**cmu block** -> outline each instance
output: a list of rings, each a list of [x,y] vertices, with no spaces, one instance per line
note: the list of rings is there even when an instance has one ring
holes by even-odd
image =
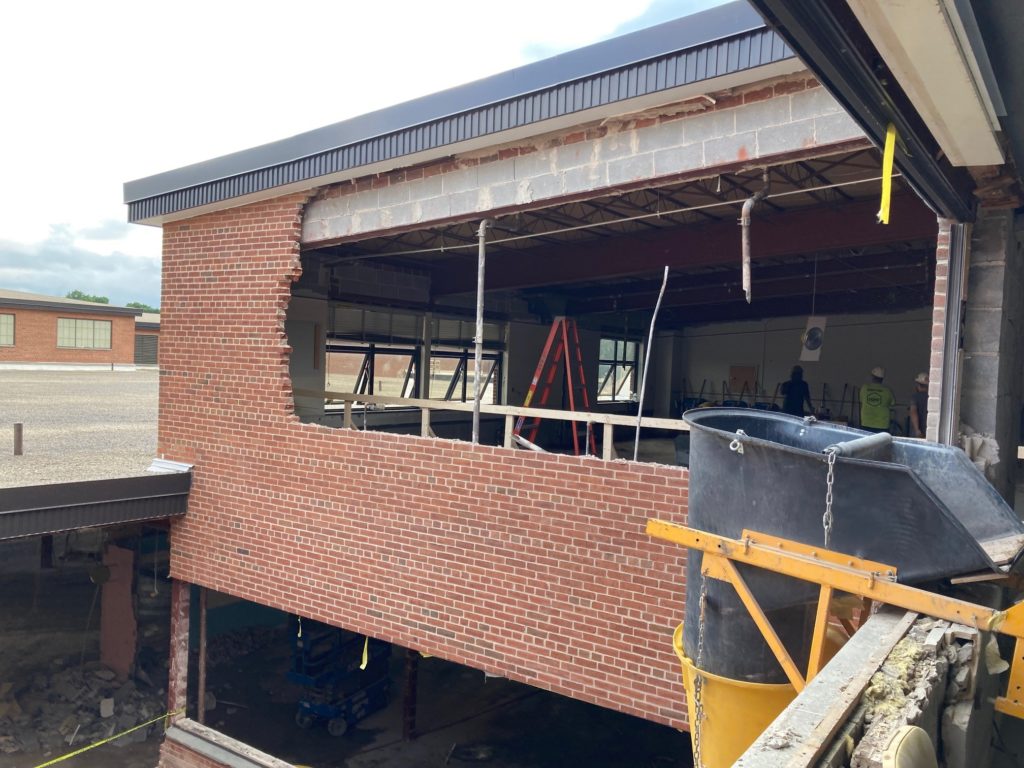
[[[196,465],[188,513],[171,529],[172,577],[396,643],[558,693],[676,727],[685,727],[685,700],[670,635],[684,613],[685,555],[681,548],[650,539],[643,531],[649,516],[685,522],[689,475],[683,468],[529,452],[383,433],[336,429],[300,422],[294,412],[283,318],[299,268],[299,239],[304,197],[295,195],[165,225],[164,235],[159,454]],[[252,247],[250,231],[260,228],[260,248]]]
[[[308,207],[303,226],[304,244],[374,232],[371,220],[356,213],[382,205],[382,215],[375,223],[390,229],[410,228],[453,217],[467,219],[490,213],[496,209],[557,202],[584,194],[607,194],[624,185],[671,183],[683,176],[713,175],[722,167],[756,161],[768,164],[789,154],[863,139],[863,133],[822,87],[801,77],[791,82],[756,84],[746,91],[721,95],[714,101],[665,105],[657,116],[647,112],[597,126],[577,126],[562,133],[530,139],[523,144],[498,148],[492,155],[449,159],[422,167],[399,170],[386,179],[378,177],[328,188]],[[407,209],[398,189],[408,186],[408,200],[422,202],[418,210]],[[520,183],[515,199],[507,184]],[[336,204],[339,198],[350,198],[347,207]]]

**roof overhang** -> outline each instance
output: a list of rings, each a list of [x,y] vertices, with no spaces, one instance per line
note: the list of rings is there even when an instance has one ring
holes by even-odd
[[[879,31],[886,23],[884,12],[892,11],[900,25],[913,21],[913,11],[902,17],[902,7],[915,8],[939,4],[939,0],[908,0],[904,3],[862,3],[872,11],[864,16],[871,25],[879,28],[875,33],[885,49],[879,51],[872,37],[845,0],[749,0],[775,29],[780,33],[877,146],[882,147],[888,124],[894,124],[899,138],[894,161],[906,179],[931,208],[944,217],[962,221],[974,219],[973,180],[965,168],[955,166],[939,139],[959,148],[959,159],[975,156],[962,143],[976,132],[984,133],[985,143],[992,140],[988,113],[980,107],[983,97],[974,79],[962,71],[970,65],[962,52],[954,49],[952,40],[961,41],[950,27],[943,32],[947,44],[942,57],[951,71],[960,70],[961,90],[954,92],[962,98],[966,92],[975,109],[971,122],[938,131],[930,121],[949,122],[951,118],[941,111],[948,105],[933,92],[938,86],[932,74],[918,71],[928,59],[911,61],[932,41],[923,38],[919,41],[896,39]],[[950,20],[935,11],[927,22],[933,33]],[[990,143],[981,147],[985,157],[993,157]],[[920,112],[911,94],[922,104]],[[943,13],[949,12],[943,2]]]
[[[145,476],[8,488],[0,489],[0,541],[4,540],[79,529],[169,518],[185,514],[192,475],[191,471],[177,471]]]
[[[596,120],[606,119],[801,70],[803,66],[776,33],[742,0],[515,69],[498,75],[266,145],[124,184],[124,197],[130,221],[154,225],[342,181],[537,136]]]
[[[980,35],[967,32],[978,28],[969,2],[949,0],[904,0],[898,3],[878,2],[874,0],[847,0],[850,8],[953,166],[999,165],[1005,160],[996,133],[999,129],[997,110],[1002,111],[1002,103]]]
[[[62,301],[56,299],[52,301],[31,299],[0,298],[0,308],[41,310],[54,311],[75,314],[79,313],[139,317],[143,312],[138,309],[113,306],[99,303],[74,303]]]

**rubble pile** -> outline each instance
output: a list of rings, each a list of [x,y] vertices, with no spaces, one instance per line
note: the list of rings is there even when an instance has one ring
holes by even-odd
[[[166,690],[150,685],[148,676],[140,672],[137,678],[119,682],[114,672],[98,662],[91,662],[80,666],[76,664],[34,676],[29,685],[21,690],[15,690],[12,684],[0,682],[0,753],[12,754],[18,752],[56,754],[108,738],[165,713]],[[158,722],[119,738],[113,743],[120,746],[143,741],[153,732],[159,732],[160,726]]]
[[[281,627],[250,627],[227,633],[211,638],[207,645],[206,656],[208,668],[212,668],[224,663],[243,657],[251,653],[282,641],[288,630]],[[198,653],[197,649],[193,649],[193,653]]]

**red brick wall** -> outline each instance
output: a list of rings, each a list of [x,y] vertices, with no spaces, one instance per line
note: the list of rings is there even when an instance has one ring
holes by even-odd
[[[563,694],[675,726],[684,726],[685,702],[669,638],[683,614],[684,558],[681,549],[650,540],[643,532],[648,516],[684,521],[688,475],[678,468],[533,453],[388,434],[335,429],[300,423],[293,414],[283,321],[291,280],[297,273],[301,197],[294,196],[166,225],[164,237],[159,450],[165,457],[196,464],[188,515],[172,525],[172,576],[358,631]]]
[[[934,290],[932,328],[929,373],[929,392],[926,436],[928,440],[937,441],[939,436],[939,414],[941,407],[944,351],[950,252],[951,220],[939,218],[937,223],[938,229],[936,252],[936,268]]]
[[[135,318],[131,316],[71,312],[50,310],[0,307],[0,314],[15,314],[15,346],[0,346],[0,362],[123,364],[132,364],[134,359],[134,348]],[[102,350],[61,348],[57,346],[57,318],[70,318],[111,321],[111,349]]]

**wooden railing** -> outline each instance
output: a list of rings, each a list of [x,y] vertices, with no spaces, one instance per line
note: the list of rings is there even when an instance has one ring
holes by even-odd
[[[504,416],[504,447],[512,447],[514,423],[518,417],[535,418],[582,423],[590,429],[595,425],[602,424],[602,458],[610,461],[613,457],[614,428],[618,426],[636,428],[638,419],[634,416],[594,412],[583,412],[515,406],[480,404],[481,414]],[[344,403],[343,428],[353,428],[353,405],[357,403],[374,405],[401,406],[420,409],[421,423],[421,436],[431,437],[430,415],[432,411],[451,411],[472,413],[473,402],[446,401],[326,391],[295,389],[295,396],[316,398],[321,397],[326,400]],[[689,431],[689,424],[683,420],[653,417],[641,417],[640,427],[680,431]]]

